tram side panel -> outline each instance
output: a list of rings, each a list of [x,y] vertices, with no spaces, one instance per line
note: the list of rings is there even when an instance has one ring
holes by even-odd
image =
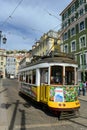
[[[40,101],[40,87],[38,87],[34,85],[23,82],[20,82],[20,83],[19,87],[20,85],[19,90],[20,92],[28,96],[38,102]]]
[[[22,81],[20,91],[33,99],[38,102],[41,102],[48,105],[49,108],[54,110],[57,111],[65,111],[78,110],[80,107],[80,103],[78,99],[78,87],[76,86],[52,86],[46,85],[38,86],[30,85],[26,83],[23,83]]]
[[[20,87],[19,91],[24,94],[28,96],[38,102],[41,102],[47,104],[48,103],[49,93],[49,88],[51,88],[47,85],[43,85],[39,86],[32,85],[24,82],[20,82],[20,83],[19,87],[20,85],[19,89]]]
[[[42,103],[48,104],[49,94],[49,87],[50,89],[49,85],[44,85],[46,84],[40,86],[40,102],[44,102]]]

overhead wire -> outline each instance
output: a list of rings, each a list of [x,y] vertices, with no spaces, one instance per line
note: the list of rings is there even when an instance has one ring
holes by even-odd
[[[47,10],[45,8],[45,12],[49,13],[47,14],[49,15],[56,18],[56,19],[60,21],[62,20],[55,15],[51,13]]]
[[[1,26],[5,25],[6,22],[10,19],[12,19],[12,16],[15,12],[19,6],[22,2],[24,0],[20,0],[19,2],[12,12],[5,20],[2,24]],[[41,33],[44,33],[38,29],[37,29],[30,27],[32,31],[37,31]]]
[[[55,18],[59,21],[60,21],[62,20],[55,15],[49,12],[48,10],[44,9],[46,13],[49,13],[47,14]],[[52,30],[57,29],[55,28],[59,28],[57,27],[62,25],[60,24],[58,24],[52,28]]]
[[[20,0],[19,2],[12,12],[6,19],[2,24],[2,27],[11,17],[12,19],[12,16],[15,12],[19,6],[22,2],[24,0]]]
[[[11,14],[10,12],[10,14],[5,20],[2,24],[1,26],[5,25],[8,20],[11,19],[12,19],[12,17],[15,12],[22,2],[24,0],[20,0],[19,2],[12,12]],[[41,33],[44,33],[38,29],[32,28],[34,27],[30,27],[32,31],[37,31]],[[61,20],[57,18],[57,17],[46,10],[45,10],[49,15],[54,17],[58,19],[59,20]],[[57,26],[53,28],[53,29],[57,28],[58,24]]]

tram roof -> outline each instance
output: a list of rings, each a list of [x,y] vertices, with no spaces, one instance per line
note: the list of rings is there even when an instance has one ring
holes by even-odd
[[[32,62],[27,65],[28,66],[34,65],[42,63],[55,63],[53,62],[60,63],[64,63],[77,64],[77,63],[74,58],[74,56],[69,54],[63,53],[59,53],[55,54],[54,52],[54,55],[44,56],[34,56]]]

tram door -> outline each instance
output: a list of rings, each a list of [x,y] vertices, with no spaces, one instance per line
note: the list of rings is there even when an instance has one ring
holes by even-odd
[[[48,68],[42,68],[40,71],[41,78],[40,79],[40,85],[41,83],[40,88],[40,97],[41,101],[46,102],[48,98]]]

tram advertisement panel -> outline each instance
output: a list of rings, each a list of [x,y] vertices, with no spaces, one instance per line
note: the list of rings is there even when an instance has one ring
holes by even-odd
[[[54,93],[55,91],[54,100],[56,102],[64,102],[64,99],[63,88],[55,88]]]
[[[37,89],[36,91],[36,86],[33,86],[25,83],[21,83],[21,91],[23,91],[27,94],[34,98],[38,97],[37,96],[37,92],[36,94]]]
[[[59,102],[72,102],[77,100],[78,94],[78,87],[76,86],[71,86],[73,87],[69,86],[64,86],[62,87],[58,86],[60,87],[56,86],[58,87],[52,86],[50,88],[50,95],[49,99],[50,101]]]

